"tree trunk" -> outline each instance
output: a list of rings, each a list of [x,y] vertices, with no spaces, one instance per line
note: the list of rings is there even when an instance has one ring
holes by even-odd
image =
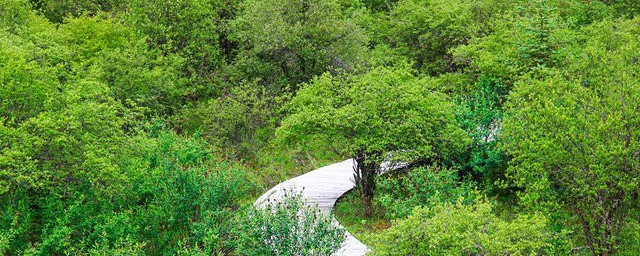
[[[366,154],[362,149],[354,159],[354,180],[356,184],[356,188],[360,195],[364,208],[365,216],[368,218],[373,215],[373,201],[375,190],[375,179],[378,172],[379,166],[377,162],[377,154]]]

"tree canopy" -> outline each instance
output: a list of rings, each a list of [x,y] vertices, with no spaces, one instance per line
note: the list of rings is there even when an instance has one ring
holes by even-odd
[[[398,158],[404,160],[413,160],[425,158],[444,159],[453,154],[465,145],[466,139],[464,132],[456,125],[452,111],[454,106],[447,100],[447,96],[434,90],[426,80],[417,79],[405,69],[389,69],[383,68],[370,71],[361,75],[347,78],[325,74],[316,78],[302,87],[286,108],[291,113],[283,120],[277,135],[286,141],[303,142],[307,140],[320,139],[338,148],[346,155],[354,156],[360,152],[367,154],[376,154],[381,158],[376,160],[379,164],[387,153],[392,153]]]

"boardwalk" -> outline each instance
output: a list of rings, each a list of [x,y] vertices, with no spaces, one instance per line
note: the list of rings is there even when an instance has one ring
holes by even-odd
[[[260,204],[267,199],[277,199],[281,197],[283,189],[291,189],[302,190],[302,197],[306,200],[308,204],[317,204],[319,209],[326,212],[330,212],[338,198],[343,194],[355,186],[352,180],[353,174],[353,160],[349,159],[342,162],[323,167],[283,182],[272,188],[256,200],[256,204]],[[345,241],[342,246],[334,255],[343,255],[354,256],[363,255],[369,251],[366,245],[357,240],[357,239],[347,232]]]

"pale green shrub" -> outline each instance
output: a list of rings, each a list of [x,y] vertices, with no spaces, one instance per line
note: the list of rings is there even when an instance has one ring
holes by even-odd
[[[373,247],[373,255],[531,255],[548,254],[553,252],[551,241],[553,235],[548,228],[548,221],[544,216],[536,214],[520,215],[510,221],[500,220],[492,211],[492,204],[482,199],[477,199],[474,204],[464,204],[461,199],[454,203],[446,203],[435,205],[431,207],[416,207],[411,215],[407,218],[394,222],[391,228],[378,236]]]
[[[322,212],[315,206],[306,205],[300,195],[292,192],[285,192],[283,200],[279,202],[269,202],[263,207],[255,207],[249,210],[246,219],[242,222],[238,234],[238,245],[235,251],[241,255],[329,255],[339,249],[344,239],[345,231],[334,222],[329,214]]]

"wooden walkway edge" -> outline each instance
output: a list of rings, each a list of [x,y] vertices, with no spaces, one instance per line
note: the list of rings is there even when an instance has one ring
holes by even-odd
[[[284,189],[289,190],[299,191],[307,204],[317,204],[318,208],[323,211],[329,213],[335,205],[337,199],[355,186],[353,179],[353,171],[354,163],[352,158],[344,161],[323,167],[283,182],[273,187],[256,200],[255,205],[261,205],[269,199],[274,199],[278,200],[282,197]],[[347,231],[346,236],[341,248],[332,255],[337,256],[359,256],[364,255],[369,251],[368,247],[355,238]],[[338,221],[334,221],[339,225]]]

